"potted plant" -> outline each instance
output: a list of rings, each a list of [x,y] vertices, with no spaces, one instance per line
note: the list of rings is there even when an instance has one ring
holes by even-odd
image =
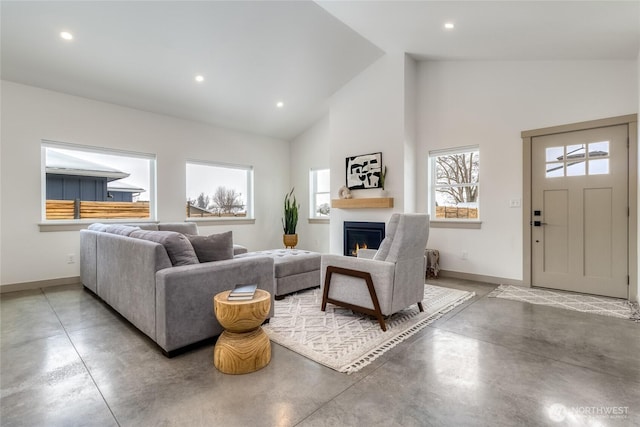
[[[296,228],[298,220],[298,211],[300,207],[293,192],[295,191],[293,187],[289,193],[285,195],[284,204],[284,217],[282,220],[284,234],[283,237],[283,241],[286,248],[294,248],[297,244],[298,240],[298,236],[296,233]]]

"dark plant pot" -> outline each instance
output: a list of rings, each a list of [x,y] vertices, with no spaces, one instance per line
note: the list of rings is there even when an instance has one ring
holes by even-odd
[[[296,234],[284,234],[283,237],[283,242],[285,246],[285,248],[289,248],[294,249],[298,242],[298,235]]]

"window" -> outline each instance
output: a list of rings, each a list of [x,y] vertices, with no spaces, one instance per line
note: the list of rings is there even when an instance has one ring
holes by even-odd
[[[447,150],[433,151],[429,153],[430,161],[431,184],[430,191],[430,209],[431,217],[440,220],[479,220],[479,151],[478,146]]]
[[[545,151],[546,161],[546,178],[565,177],[591,175],[601,175],[609,173],[609,161],[610,157],[609,146],[609,141],[602,141],[593,143],[551,147],[547,147]]]
[[[155,155],[137,153],[48,141],[42,141],[41,148],[42,179],[43,183],[42,212],[43,220],[89,220],[93,221],[106,219],[155,220]]]
[[[310,172],[310,218],[328,218],[330,213],[330,169],[312,169]]]
[[[234,165],[196,161],[188,161],[186,165],[186,189],[187,203],[186,210],[188,218],[207,218],[211,219],[222,218],[238,218],[253,219],[253,170],[252,166]]]

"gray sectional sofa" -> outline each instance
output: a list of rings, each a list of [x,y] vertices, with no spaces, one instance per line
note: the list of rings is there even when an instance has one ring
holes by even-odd
[[[239,246],[225,247],[225,259],[199,263],[201,252],[197,253],[194,263],[192,251],[210,236],[203,236],[192,245],[183,244],[186,238],[193,239],[198,233],[196,223],[162,223],[143,226],[148,232],[132,226],[93,224],[89,229],[80,231],[81,251],[80,255],[81,279],[85,287],[94,293],[160,346],[166,356],[173,356],[186,347],[219,335],[223,330],[213,312],[212,298],[216,293],[233,288],[237,283],[257,283],[259,288],[269,291],[273,298],[275,291],[273,258],[267,256],[237,257],[247,250]],[[273,305],[268,318],[273,315]]]

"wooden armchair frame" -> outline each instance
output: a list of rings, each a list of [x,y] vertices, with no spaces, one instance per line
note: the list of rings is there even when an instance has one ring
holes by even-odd
[[[380,308],[379,302],[372,279],[371,274],[367,272],[339,267],[333,266],[327,266],[321,308],[325,312],[327,303],[329,303],[362,313],[373,316],[377,319],[383,332],[387,330],[385,320]],[[374,309],[352,304],[329,298],[329,291],[331,282],[331,278],[334,273],[363,279],[366,283],[374,308]],[[424,310],[422,302],[418,302],[417,304],[420,311],[423,312]]]

